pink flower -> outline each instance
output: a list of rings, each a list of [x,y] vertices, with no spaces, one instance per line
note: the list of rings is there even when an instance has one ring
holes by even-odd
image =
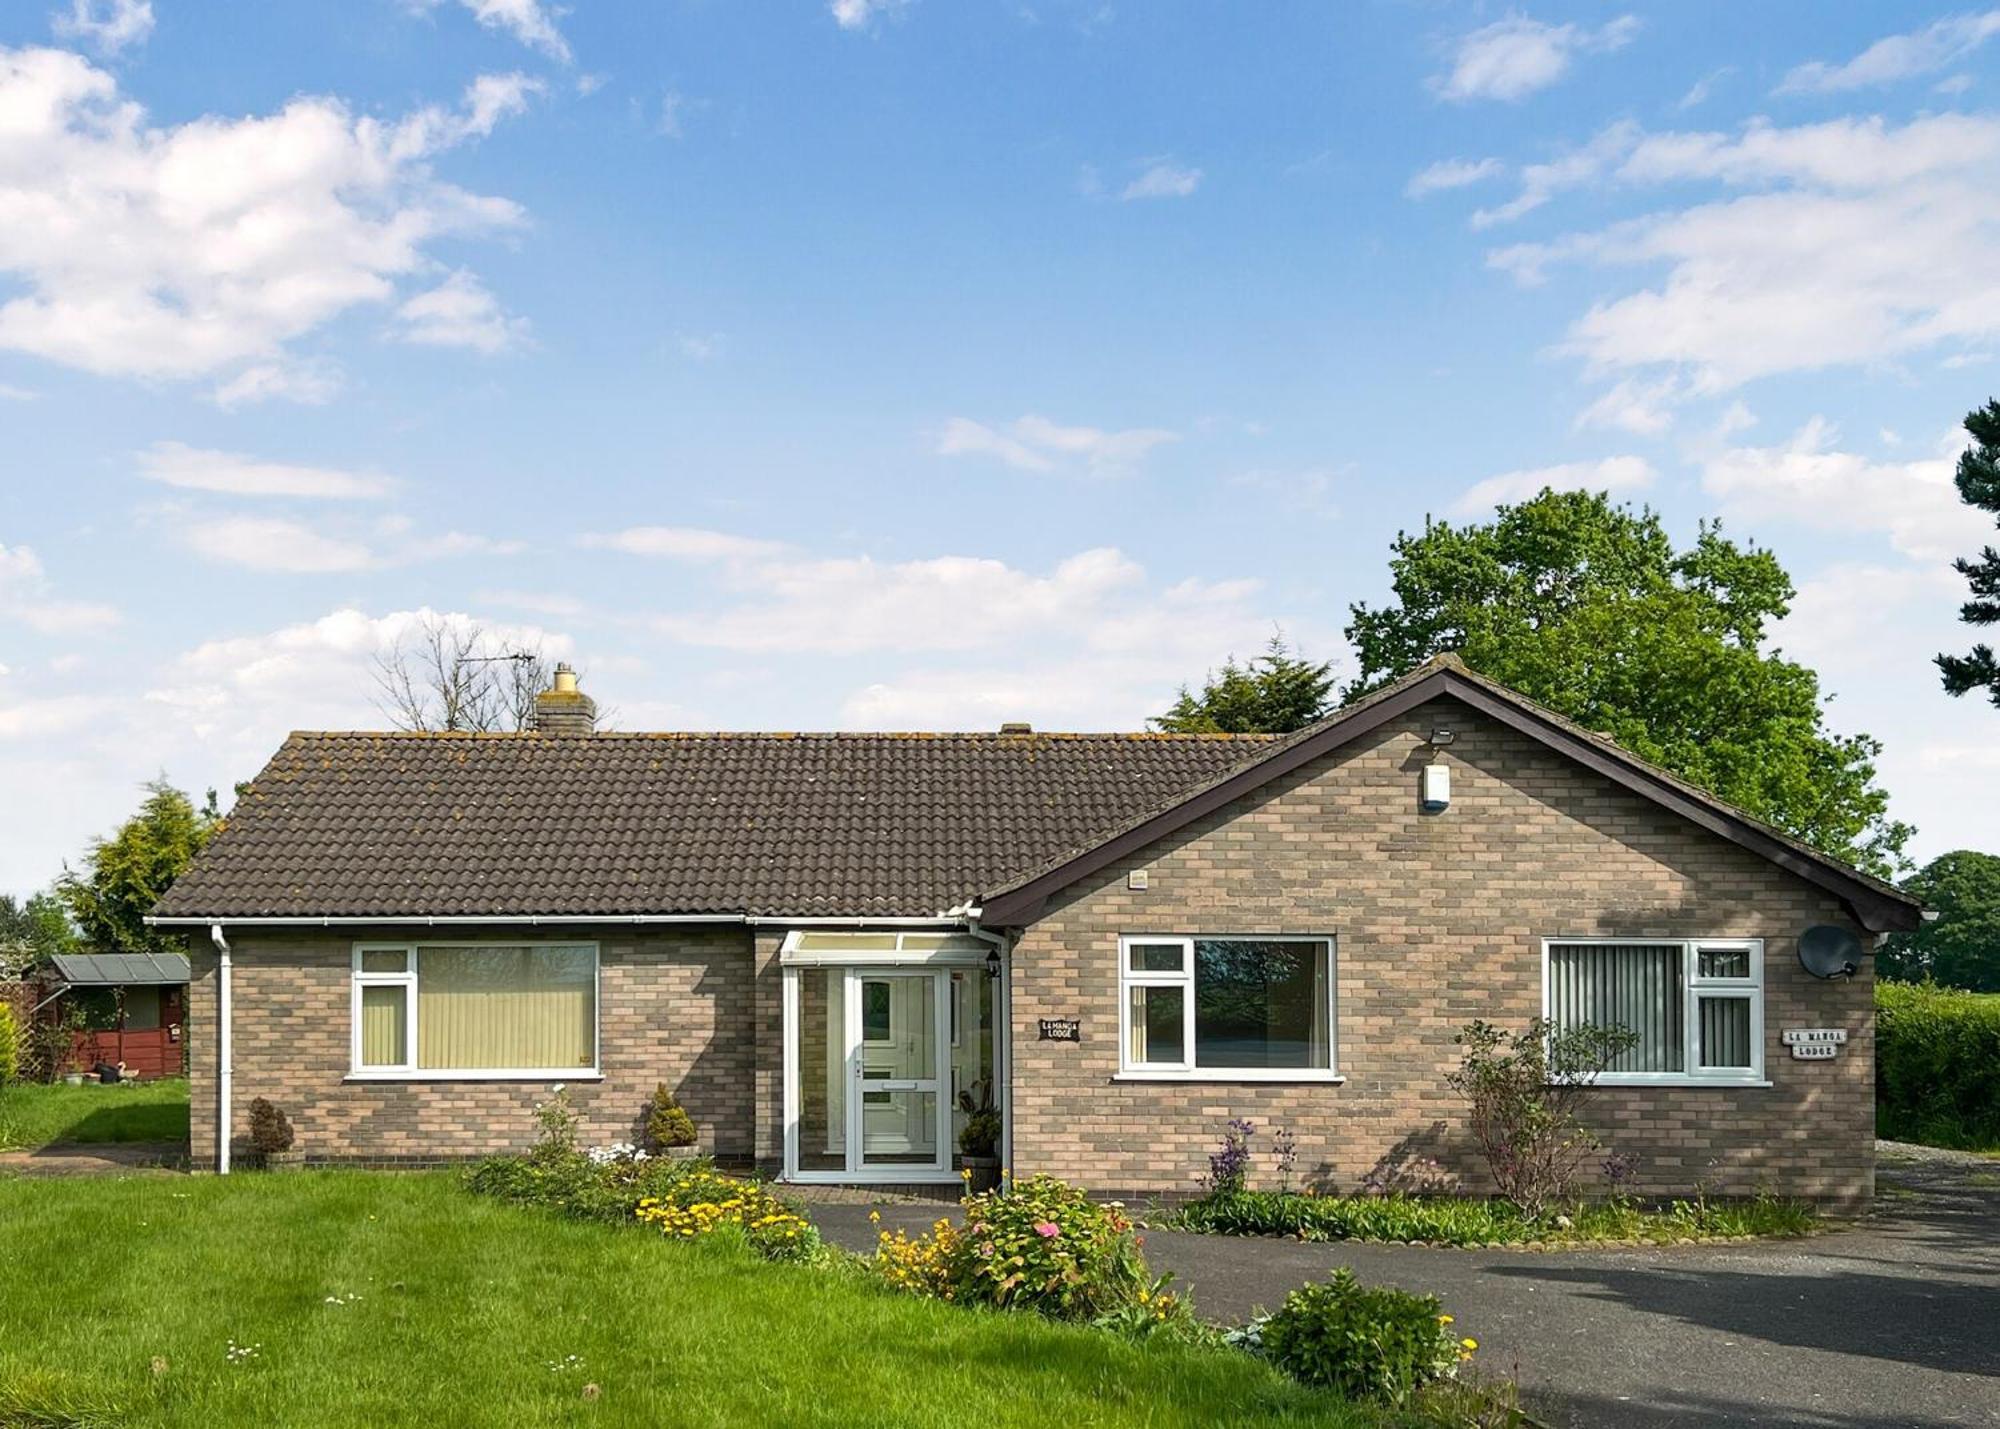
[[[1060,1236],[1060,1229],[1055,1223],[1045,1221],[1035,1224],[1033,1228],[1037,1234],[1046,1239],[1052,1239]]]

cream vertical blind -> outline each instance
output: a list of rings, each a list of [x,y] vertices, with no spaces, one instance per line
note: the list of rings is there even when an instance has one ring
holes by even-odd
[[[372,985],[361,988],[361,1019],[360,1058],[362,1067],[397,1067],[405,1064],[407,1039],[407,989],[399,985]]]
[[[429,1070],[555,1070],[595,1066],[596,972],[594,949],[589,946],[428,945],[417,948],[417,1067]]]
[[[1698,999],[1701,1066],[1708,1068],[1748,1069],[1753,1065],[1751,1039],[1752,1017],[1751,1003],[1747,997],[1702,996]]]
[[[1683,1073],[1686,1069],[1684,950],[1683,944],[1574,943],[1552,944],[1549,955],[1548,990],[1550,1020],[1558,1031],[1584,1025],[1623,1026],[1638,1034],[1639,1041],[1605,1069],[1615,1073]]]

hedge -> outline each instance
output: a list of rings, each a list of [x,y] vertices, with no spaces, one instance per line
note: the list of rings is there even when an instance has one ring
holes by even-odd
[[[1927,985],[1877,982],[1877,1130],[1885,1138],[1953,1148],[1978,1149],[2000,1148],[2000,995],[1973,993]]]
[[[19,1074],[20,1049],[18,1031],[13,1008],[8,1002],[0,1001],[0,1086],[4,1086],[17,1078]]]

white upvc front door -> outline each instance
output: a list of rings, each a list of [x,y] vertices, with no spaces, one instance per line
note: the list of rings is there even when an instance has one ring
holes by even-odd
[[[946,975],[932,970],[848,968],[849,1014],[854,1034],[849,1046],[855,1093],[848,1107],[848,1170],[944,1171],[949,1140],[950,1106],[944,1092],[949,1074],[944,1039]]]

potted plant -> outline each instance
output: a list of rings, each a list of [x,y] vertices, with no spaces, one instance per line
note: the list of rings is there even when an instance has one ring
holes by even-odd
[[[284,1113],[264,1097],[257,1097],[250,1103],[250,1136],[252,1149],[266,1170],[298,1170],[304,1165],[304,1152],[294,1148],[294,1131]]]
[[[960,1169],[970,1173],[967,1179],[968,1189],[974,1193],[995,1189],[999,1184],[1000,1161],[998,1147],[1002,1132],[1002,1119],[992,1099],[991,1082],[981,1079],[959,1093],[958,1107],[967,1117],[959,1133]]]
[[[655,1152],[677,1160],[693,1159],[699,1155],[698,1132],[693,1120],[663,1083],[657,1085],[650,1103],[645,1123],[645,1133]]]

